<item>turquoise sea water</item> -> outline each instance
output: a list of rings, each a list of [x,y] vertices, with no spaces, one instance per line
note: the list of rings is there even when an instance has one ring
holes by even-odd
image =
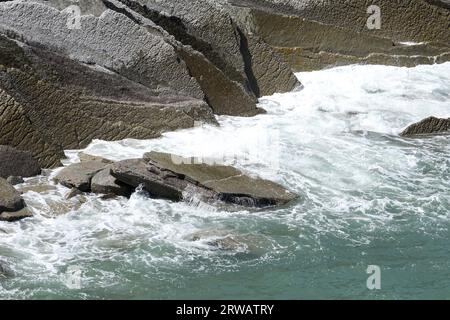
[[[301,196],[298,201],[282,208],[257,211],[215,208],[192,199],[189,203],[175,203],[147,198],[143,192],[138,192],[130,198],[104,201],[93,195],[68,201],[62,199],[68,190],[59,186],[36,191],[36,185],[45,184],[57,172],[49,172],[20,186],[36,217],[13,224],[0,223],[0,262],[6,271],[0,278],[0,298],[151,299],[415,299],[450,298],[450,138],[444,135],[414,139],[399,138],[398,134],[408,125],[429,116],[450,117],[450,63],[409,69],[380,66],[352,66],[298,74],[305,87],[302,91],[262,98],[261,104],[269,113],[253,118],[219,117],[221,128],[206,126],[167,134],[160,139],[148,141],[93,142],[86,152],[116,159],[140,157],[145,151],[156,150],[186,155],[218,156],[248,172],[277,181]],[[381,290],[371,291],[366,287],[368,265],[378,265],[381,270]],[[212,241],[226,237],[234,238],[232,250],[223,250],[211,245]],[[207,239],[197,242],[190,241],[189,236],[197,232],[207,233]],[[77,161],[76,152],[68,152],[70,162]]]

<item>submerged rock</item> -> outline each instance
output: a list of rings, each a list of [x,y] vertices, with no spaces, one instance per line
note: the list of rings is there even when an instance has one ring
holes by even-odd
[[[13,176],[26,177],[30,177],[38,175],[41,173],[41,168],[38,161],[32,156],[30,152],[22,151],[9,146],[0,146],[0,177],[7,178]]]
[[[237,233],[235,231],[219,229],[207,229],[198,231],[187,236],[186,240],[194,242],[199,242],[219,250],[227,251],[244,252],[252,254],[261,254],[266,250],[269,244],[262,238],[252,235],[245,235]]]
[[[75,188],[83,192],[87,192],[91,191],[91,181],[93,177],[107,166],[104,162],[96,161],[87,161],[79,163],[73,164],[65,168],[56,176],[54,180],[59,183],[69,188]]]
[[[152,197],[181,201],[186,197],[186,193],[193,194],[206,202],[222,201],[228,203],[248,207],[265,207],[285,204],[297,198],[297,196],[276,183],[258,178],[249,177],[233,167],[225,166],[201,164],[195,164],[192,159],[182,158],[171,154],[152,152],[145,155],[143,159],[126,160],[115,163],[111,168],[112,175],[122,182],[131,186],[137,187],[142,184]]]
[[[0,260],[0,279],[5,278],[10,278],[14,276],[14,272],[10,269],[6,261]]]
[[[450,119],[442,119],[434,117],[429,117],[417,123],[411,125],[400,134],[401,136],[405,137],[409,137],[419,135],[436,134],[448,132],[450,131]]]
[[[204,242],[208,245],[225,251],[236,251],[242,249],[247,249],[248,246],[242,241],[243,239],[227,231],[223,230],[202,230],[204,231],[199,231],[192,234],[187,237],[188,241],[199,242],[199,241]]]
[[[83,192],[78,189],[74,187],[66,194],[65,199],[68,200],[72,199],[78,196],[83,194]]]

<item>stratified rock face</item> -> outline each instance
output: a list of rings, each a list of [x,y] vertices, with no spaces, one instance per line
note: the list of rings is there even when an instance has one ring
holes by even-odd
[[[277,54],[257,36],[247,33],[244,25],[240,24],[240,20],[234,9],[229,7],[227,1],[205,0],[170,0],[166,1],[150,0],[119,0],[124,4],[159,25],[172,35],[182,44],[192,46],[192,48],[201,53],[230,79],[241,84],[249,93],[258,97],[276,92],[286,92],[301,86],[289,67],[278,54]]]
[[[421,121],[410,126],[399,135],[406,137],[410,137],[418,135],[436,134],[448,132],[450,131],[450,119],[442,119],[434,117],[430,117]]]
[[[82,148],[95,138],[110,140],[129,138],[147,139],[157,137],[163,132],[194,126],[196,121],[215,123],[212,110],[203,99],[203,93],[172,46],[166,43],[160,34],[151,34],[120,13],[108,10],[99,18],[92,16],[83,18],[84,30],[70,30],[65,25],[67,17],[55,9],[38,3],[13,1],[0,4],[0,29],[16,41],[0,34],[0,144],[15,146],[30,151],[43,167],[52,167],[60,165],[59,161],[64,155],[63,150]]]
[[[51,48],[57,52],[69,54],[72,59],[94,65],[98,65],[163,94],[174,94],[178,92],[191,97],[202,99],[203,93],[195,80],[191,78],[183,63],[177,60],[178,56],[172,46],[165,41],[161,35],[151,34],[124,15],[108,9],[99,17],[88,15],[82,17],[79,23],[79,29],[68,29],[68,15],[53,8],[32,2],[14,2],[2,4],[0,8],[1,25],[0,29],[18,34],[25,43],[37,43],[47,48]],[[27,19],[22,18],[25,12]]]
[[[297,197],[281,186],[270,181],[250,177],[235,168],[229,166],[225,166],[204,164],[196,164],[194,158],[188,159],[169,154],[153,152],[144,155],[144,159],[157,167],[174,173],[189,181],[213,191],[217,195],[220,200],[241,205],[253,207],[260,207],[284,204],[289,202]]]
[[[7,146],[0,146],[0,178],[8,178],[12,176],[21,177],[30,177],[38,175],[42,172],[39,164],[37,160],[28,152],[18,150],[14,148]]]
[[[23,209],[25,205],[23,200],[19,192],[4,179],[0,177],[0,212],[5,212],[3,211],[12,212],[17,211]]]
[[[286,61],[297,71],[315,70],[329,66],[356,63],[366,63],[411,66],[450,61],[450,31],[448,25],[450,18],[450,11],[443,1],[405,0],[400,4],[390,0],[371,1],[351,0],[290,0],[286,1],[270,0],[229,0],[233,5],[248,8],[245,20],[249,28],[259,35],[284,57]],[[367,21],[371,14],[367,13],[370,5],[378,5],[381,10],[381,29],[368,29]]]
[[[163,132],[192,127],[197,122],[216,123],[213,113],[224,115],[251,116],[264,112],[256,107],[258,96],[291,90],[301,85],[283,59],[257,36],[248,33],[227,4],[210,0],[200,1],[86,0],[75,2],[68,0],[39,0],[21,1],[0,1],[0,144],[13,146],[31,152],[43,168],[59,166],[65,150],[83,148],[93,139],[116,140],[127,138],[145,139],[159,137]],[[71,11],[77,5],[83,14],[79,20]]]
[[[31,217],[32,215],[31,211],[27,208],[23,199],[18,191],[10,184],[4,179],[0,177],[0,221],[6,221],[11,222],[23,219],[24,218]]]

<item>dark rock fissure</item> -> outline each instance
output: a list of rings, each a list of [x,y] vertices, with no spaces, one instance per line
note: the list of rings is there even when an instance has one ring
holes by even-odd
[[[149,19],[156,24],[164,29],[178,41],[185,45],[189,45],[195,50],[200,52],[217,67],[233,80],[245,84],[250,88],[248,80],[243,78],[241,74],[236,69],[231,66],[214,50],[210,44],[192,35],[190,35],[186,27],[180,18],[173,16],[166,16],[155,10],[150,9],[145,5],[140,4],[130,0],[118,0],[122,3],[134,11]]]
[[[244,61],[244,69],[246,74],[249,81],[249,84],[252,91],[256,96],[257,97],[261,97],[260,89],[258,83],[258,82],[254,74],[252,64],[252,56],[250,52],[247,38],[240,28],[237,28],[240,39],[240,51]]]

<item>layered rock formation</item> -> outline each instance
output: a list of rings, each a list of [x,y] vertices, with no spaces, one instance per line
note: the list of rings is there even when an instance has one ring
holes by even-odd
[[[197,163],[194,158],[184,158],[169,154],[152,152],[145,155],[143,159],[135,159],[120,161],[112,164],[106,163],[101,160],[91,160],[73,164],[65,168],[55,177],[55,181],[75,191],[70,194],[77,195],[76,190],[83,192],[91,192],[111,196],[128,196],[137,188],[141,186],[154,198],[165,199],[175,201],[190,201],[192,197],[207,203],[222,202],[242,206],[260,208],[286,204],[298,197],[279,185],[270,181],[251,177],[232,167],[220,165]]]
[[[5,179],[11,177],[30,177],[38,175],[42,172],[39,164],[37,160],[33,158],[29,152],[20,151],[8,146],[0,146],[0,177]]]
[[[31,152],[43,167],[57,167],[65,149],[83,148],[94,138],[109,140],[129,138],[154,138],[167,131],[191,127],[197,122],[216,123],[213,113],[240,116],[250,116],[263,112],[255,106],[259,96],[277,91],[288,91],[298,87],[299,83],[288,66],[271,48],[260,41],[247,36],[236,25],[229,14],[213,1],[181,2],[177,1],[157,2],[149,1],[83,0],[76,3],[68,0],[14,0],[0,3],[0,143]],[[175,7],[170,16],[165,11],[168,3]],[[72,8],[75,3],[81,11],[82,17]]]
[[[400,135],[404,137],[412,137],[420,135],[441,134],[450,132],[450,119],[444,119],[433,117],[429,117],[417,123],[411,125],[403,131]]]
[[[450,60],[450,32],[449,28],[450,14],[448,3],[440,0],[409,0],[397,1],[385,0],[371,1],[351,0],[347,1],[325,0],[290,0],[286,1],[272,0],[228,0],[236,7],[241,9],[241,13],[249,28],[282,55],[286,61],[297,71],[314,70],[330,66],[357,63],[385,64],[403,66],[438,63]],[[367,28],[367,21],[372,13],[367,13],[370,5],[377,5],[380,9],[381,29],[371,29]]]
[[[194,126],[196,122],[216,123],[214,115],[251,116],[265,112],[257,107],[257,99],[262,96],[292,90],[301,86],[291,70],[311,70],[334,65],[361,62],[412,66],[421,63],[443,62],[450,59],[449,7],[444,0],[406,0],[401,4],[388,0],[368,1],[292,0],[81,0],[12,0],[0,2],[0,145],[8,145],[30,153],[43,168],[59,166],[65,149],[84,148],[92,139],[117,140],[128,138],[155,138],[165,132]],[[381,9],[382,26],[380,30],[367,30],[368,5],[377,4]]]

